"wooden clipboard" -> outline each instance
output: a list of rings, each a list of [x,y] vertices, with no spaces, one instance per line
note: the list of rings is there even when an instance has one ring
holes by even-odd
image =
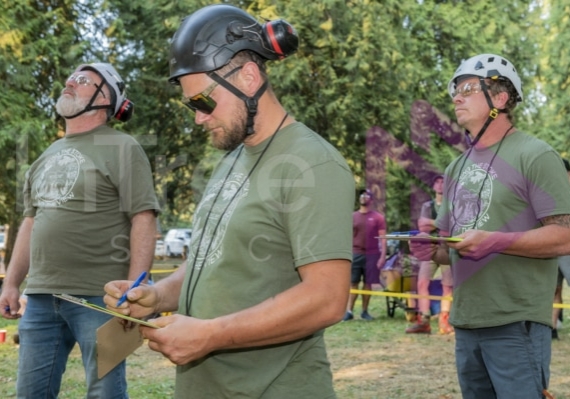
[[[103,378],[106,374],[112,370],[143,344],[144,339],[137,325],[126,330],[116,319],[112,319],[107,322],[97,329],[96,335],[97,339],[96,343],[97,349],[97,370],[99,379]]]

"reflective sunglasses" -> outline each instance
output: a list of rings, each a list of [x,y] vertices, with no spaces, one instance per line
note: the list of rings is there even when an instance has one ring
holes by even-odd
[[[208,86],[205,90],[195,96],[183,98],[182,102],[189,108],[194,112],[198,111],[202,112],[206,114],[210,114],[213,112],[217,105],[216,101],[210,97],[211,92],[218,86],[218,82],[214,81],[213,83]],[[239,65],[221,77],[224,79],[226,79],[232,75],[244,67]],[[214,73],[211,72],[207,74],[211,77]]]
[[[452,92],[452,97],[454,97],[459,94],[463,97],[467,97],[471,95],[472,94],[476,94],[481,92],[481,85],[478,83],[467,83],[461,87],[454,89],[456,90]]]
[[[203,91],[191,97],[187,97],[183,98],[182,102],[190,109],[195,112],[199,111],[206,114],[211,114],[214,110],[217,105],[216,101],[210,97],[211,92],[217,87],[219,83],[213,82]]]

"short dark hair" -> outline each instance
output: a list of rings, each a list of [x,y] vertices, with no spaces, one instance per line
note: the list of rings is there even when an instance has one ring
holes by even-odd
[[[253,62],[257,65],[264,80],[268,80],[268,79],[265,61],[260,55],[253,51],[245,50],[237,53],[233,56],[230,62],[218,70],[219,75],[223,75],[237,67],[240,67],[244,65],[248,62]]]
[[[432,187],[438,179],[442,179],[443,181],[444,177],[443,175],[437,175],[432,178]]]

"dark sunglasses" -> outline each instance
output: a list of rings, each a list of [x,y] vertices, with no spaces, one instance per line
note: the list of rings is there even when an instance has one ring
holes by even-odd
[[[210,97],[211,92],[220,84],[218,82],[214,82],[207,87],[204,91],[195,95],[195,96],[183,98],[182,102],[189,108],[194,112],[198,111],[202,112],[206,114],[210,114],[213,112],[217,105],[216,101]],[[244,66],[238,66],[230,71],[226,74],[221,77],[225,79],[241,69]],[[213,73],[209,73],[210,77],[213,77],[210,75],[216,75]]]
[[[211,114],[214,110],[217,105],[216,101],[210,97],[211,92],[217,87],[219,83],[214,82],[207,87],[204,91],[195,95],[191,97],[187,97],[183,98],[182,102],[190,109],[195,112],[199,111],[207,114]]]

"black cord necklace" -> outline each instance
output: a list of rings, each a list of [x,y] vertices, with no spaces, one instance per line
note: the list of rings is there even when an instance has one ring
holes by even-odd
[[[481,195],[485,186],[487,180],[493,163],[506,137],[513,127],[513,125],[510,125],[503,135],[500,141],[496,151],[493,155],[490,161],[488,166],[483,180],[478,192],[477,197],[477,211],[476,216],[471,229],[476,229],[477,224],[479,220],[481,211]],[[457,223],[458,218],[456,217],[455,210],[456,199],[458,190],[459,182],[462,173],[465,166],[466,162],[474,147],[472,146],[467,152],[464,158],[458,173],[457,176],[457,182],[454,187],[453,197],[451,203],[453,223],[452,227],[449,232],[453,236],[455,227]]]
[[[251,176],[272,143],[288,116],[287,111],[280,123],[245,178],[228,202],[226,206],[218,219],[216,224],[212,232],[210,241],[204,253],[203,258],[194,283],[190,293],[190,289],[201,245],[206,231],[206,227],[210,219],[211,213],[229,177],[233,171],[236,164],[244,148],[244,144],[241,144],[240,148],[230,168],[212,202],[212,204],[207,214],[198,243],[196,247],[196,251],[190,274],[186,291],[186,303],[185,314],[190,316],[190,308],[195,291],[210,250],[216,233],[224,216],[232,203]]]

